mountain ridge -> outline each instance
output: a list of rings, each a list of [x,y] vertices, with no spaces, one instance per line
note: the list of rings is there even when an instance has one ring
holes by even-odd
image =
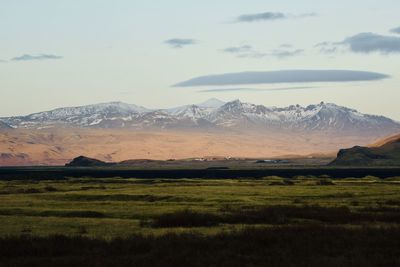
[[[12,129],[12,127],[6,123],[0,120],[0,130],[3,129]]]
[[[105,128],[152,129],[197,129],[202,128],[223,130],[258,131],[314,131],[339,133],[366,134],[380,136],[392,134],[400,130],[400,123],[382,116],[362,114],[356,110],[331,103],[322,103],[305,106],[293,105],[286,107],[270,107],[243,102],[237,100],[226,102],[213,98],[201,103],[166,109],[149,109],[141,106],[119,102],[112,102],[76,107],[58,108],[53,110],[21,116],[0,118],[6,124],[14,128],[29,128],[36,129],[58,127]]]

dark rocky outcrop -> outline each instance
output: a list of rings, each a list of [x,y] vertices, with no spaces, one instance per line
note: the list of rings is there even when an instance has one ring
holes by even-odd
[[[110,166],[114,164],[115,163],[109,163],[99,160],[83,156],[79,156],[79,157],[73,159],[70,163],[66,164],[67,167],[95,167]]]
[[[340,150],[336,159],[329,165],[342,166],[400,166],[400,137],[398,136],[395,138],[390,138],[388,142],[384,143],[379,146],[375,147],[364,147],[358,146],[348,149],[344,149]]]

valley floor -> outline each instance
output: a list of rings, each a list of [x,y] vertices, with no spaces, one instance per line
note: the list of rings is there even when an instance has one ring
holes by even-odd
[[[332,179],[325,176],[319,177],[299,176],[293,179],[278,177],[266,177],[262,179],[185,179],[175,180],[167,179],[71,178],[64,180],[33,181],[0,181],[0,266],[42,266],[46,265],[73,266],[125,266],[298,266],[400,266],[400,177],[381,180],[375,177]]]
[[[116,162],[133,159],[153,159],[160,160],[210,157],[235,158],[261,158],[304,156],[312,155],[317,158],[322,155],[334,158],[340,149],[357,145],[367,145],[376,141],[384,136],[339,135],[331,134],[295,132],[288,133],[258,132],[249,133],[243,132],[221,132],[215,131],[205,132],[161,130],[155,131],[141,131],[108,129],[80,129],[69,128],[65,129],[45,129],[41,130],[23,129],[16,129],[5,131],[0,131],[0,166],[64,165],[76,157],[81,155],[109,162]]]

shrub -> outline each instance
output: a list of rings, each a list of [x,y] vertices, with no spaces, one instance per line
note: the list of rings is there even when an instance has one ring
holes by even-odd
[[[286,184],[282,181],[275,181],[268,184],[271,186],[285,186]]]
[[[54,192],[59,191],[54,187],[50,186],[46,186],[44,189],[45,191],[50,192]]]
[[[324,186],[328,186],[335,185],[335,184],[332,180],[328,179],[321,179],[317,181],[316,180],[316,185]]]
[[[288,179],[284,179],[283,182],[284,184],[290,186],[295,184],[292,180]]]
[[[212,226],[224,223],[227,224],[287,224],[296,219],[316,220],[327,223],[345,223],[362,220],[358,214],[353,213],[346,207],[332,207],[310,206],[304,206],[300,207],[294,206],[268,206],[264,207],[259,207],[252,209],[228,209],[225,213],[218,215],[211,213],[206,213],[187,210],[179,211],[160,215],[155,217],[150,225],[153,227],[189,227]],[[146,225],[146,222],[143,221],[141,225]]]
[[[171,213],[163,214],[158,216],[154,218],[151,224],[152,227],[193,227],[212,226],[217,225],[222,219],[217,215],[209,213],[205,213],[189,210],[184,210],[182,211],[178,211]]]
[[[24,193],[29,194],[33,194],[40,193],[42,192],[38,189],[34,188],[26,188],[28,189],[24,189],[23,192]]]
[[[40,216],[51,217],[49,216],[58,217],[65,217],[69,218],[70,217],[75,218],[73,217],[80,218],[102,218],[107,217],[103,213],[95,211],[61,211],[56,210],[52,211],[44,211],[39,214]]]

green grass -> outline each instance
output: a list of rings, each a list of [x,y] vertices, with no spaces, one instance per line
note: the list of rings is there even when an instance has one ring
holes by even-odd
[[[326,224],[337,210],[345,210],[345,219],[332,222],[348,226],[357,225],[397,225],[396,220],[400,203],[400,178],[381,180],[374,177],[367,177],[363,179],[353,179],[349,178],[333,180],[326,177],[298,177],[291,182],[279,177],[267,177],[263,179],[219,180],[184,179],[180,180],[157,179],[148,180],[111,178],[107,179],[71,179],[59,181],[0,181],[0,236],[16,236],[20,235],[45,236],[60,234],[71,236],[84,236],[94,238],[123,238],[135,234],[162,234],[166,232],[178,232],[195,231],[208,234],[214,234],[224,230],[240,229],[249,225],[269,225],[282,224],[282,220],[270,218],[274,216],[285,218],[284,224],[300,224],[315,223]],[[174,227],[162,226],[152,227],[153,222],[162,217],[185,213],[186,211],[206,222],[189,224],[177,223]],[[279,213],[278,209],[288,211]],[[363,219],[354,219],[362,215]],[[257,218],[253,221],[245,218]],[[310,213],[313,209],[319,212]]]
[[[196,266],[394,266],[400,265],[400,176],[382,180],[375,177],[332,179],[326,176],[316,177],[299,176],[291,180],[279,177],[266,177],[262,179],[181,179],[177,180],[161,179],[122,179],[118,178],[96,179],[89,178],[41,181],[0,181],[0,261],[2,266]]]

